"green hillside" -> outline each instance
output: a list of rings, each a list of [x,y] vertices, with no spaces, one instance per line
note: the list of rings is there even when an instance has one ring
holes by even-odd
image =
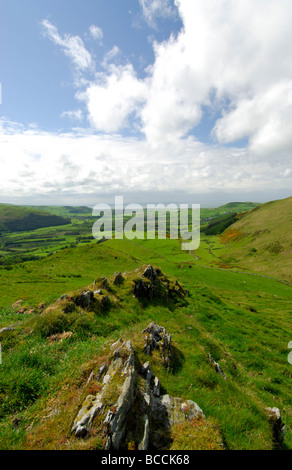
[[[92,216],[92,209],[86,206],[50,206],[43,205],[39,206],[28,206],[34,210],[43,211],[44,211],[51,214],[63,217],[73,218],[76,217],[88,217]]]
[[[221,259],[227,264],[234,265],[255,272],[272,275],[276,277],[282,277],[283,279],[292,280],[292,241],[291,237],[292,225],[292,197],[286,199],[269,202],[261,205],[250,211],[227,229],[221,239],[224,244],[226,249],[225,253],[221,255]]]
[[[102,436],[97,420],[91,434],[84,440],[71,435],[71,427],[77,412],[88,393],[98,393],[98,384],[88,384],[88,376],[102,364],[107,343],[122,337],[138,341],[137,353],[141,360],[146,361],[139,349],[140,334],[149,322],[154,321],[172,334],[174,362],[172,371],[166,371],[156,362],[151,362],[154,371],[159,377],[165,394],[197,402],[204,412],[207,420],[201,429],[200,441],[194,440],[191,426],[177,428],[172,445],[208,449],[215,445],[212,436],[217,436],[224,449],[272,449],[279,445],[273,438],[273,425],[265,411],[266,407],[279,407],[287,431],[282,447],[292,449],[292,404],[290,391],[292,372],[288,359],[288,343],[291,339],[291,287],[271,279],[196,265],[192,254],[182,252],[179,241],[168,239],[164,240],[115,240],[70,248],[38,261],[15,265],[11,270],[0,269],[2,286],[0,328],[9,328],[0,334],[2,346],[2,360],[0,382],[0,439],[2,449],[102,449]],[[158,265],[166,277],[180,283],[189,293],[184,304],[172,305],[158,299],[141,302],[134,298],[126,284],[121,288],[111,283],[115,272],[130,272],[146,264]],[[65,293],[73,299],[104,275],[110,280],[110,308],[106,311],[66,307],[66,303],[54,303]],[[219,363],[226,377],[219,376],[209,363],[209,354]]]
[[[38,229],[43,227],[58,226],[69,224],[70,220],[64,218],[44,211],[28,208],[24,206],[17,206],[9,204],[0,204],[0,232],[19,232]]]

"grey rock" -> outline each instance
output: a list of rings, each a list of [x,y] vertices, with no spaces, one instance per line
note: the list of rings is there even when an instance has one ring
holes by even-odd
[[[150,265],[146,267],[142,275],[146,278],[152,281],[157,279],[157,271],[154,269],[152,265]]]
[[[148,415],[144,415],[144,423],[145,421],[144,428],[144,432],[142,440],[139,444],[138,446],[138,450],[148,450],[149,443],[150,427]]]
[[[268,408],[264,408],[269,417],[272,423],[273,427],[273,435],[275,446],[276,448],[282,446],[284,438],[286,431],[286,427],[282,421],[280,409],[276,407],[271,408],[269,406]]]
[[[83,293],[75,299],[75,303],[78,307],[79,306],[84,309],[89,307],[94,297],[94,292],[92,291],[88,291],[84,293]]]
[[[226,375],[225,374],[218,363],[212,358],[211,354],[209,354],[209,360],[211,364],[213,364],[214,367],[217,373],[223,376],[224,379],[226,379]]]
[[[123,344],[124,342],[120,337],[117,341],[110,346],[110,350],[113,350],[111,351],[115,350]]]
[[[113,283],[114,285],[118,285],[122,283],[124,280],[123,276],[122,276],[121,272],[115,272],[114,276],[113,277]]]
[[[160,383],[159,379],[155,376],[154,380],[153,393],[154,396],[159,397],[160,395]]]
[[[65,294],[61,296],[60,297],[58,300],[59,301],[70,298],[68,296],[68,295]]]

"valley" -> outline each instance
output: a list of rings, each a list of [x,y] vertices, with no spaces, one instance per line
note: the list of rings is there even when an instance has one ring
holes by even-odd
[[[195,421],[196,426],[184,422],[172,431],[167,449],[221,449],[270,450],[275,448],[292,449],[292,434],[291,365],[288,361],[288,343],[292,340],[291,307],[291,238],[289,229],[292,198],[276,202],[277,210],[272,212],[273,204],[262,205],[256,210],[252,208],[218,235],[201,234],[201,243],[196,253],[181,251],[181,240],[167,238],[163,240],[108,240],[99,244],[97,240],[77,240],[79,236],[89,237],[90,218],[88,214],[78,216],[66,226],[42,228],[20,235],[41,239],[40,232],[47,241],[55,233],[66,240],[38,259],[1,265],[0,336],[2,355],[0,382],[0,440],[2,449],[101,449],[105,446],[103,433],[98,418],[86,438],[81,439],[71,434],[72,423],[88,394],[95,396],[100,387],[99,382],[89,381],[90,375],[97,373],[109,351],[109,346],[120,338],[132,340],[136,358],[142,363],[149,359],[154,375],[158,376],[163,394],[194,402],[203,410],[205,421]],[[145,299],[132,296],[132,287],[143,266],[153,266],[161,271],[164,277],[163,285],[175,285],[176,281],[187,293],[179,302],[165,301],[163,292]],[[162,325],[172,338],[173,363],[171,369],[165,369],[155,352],[148,359],[144,354],[142,345],[143,331],[152,322]],[[96,296],[109,297],[109,307],[105,309],[91,305],[67,306],[66,300],[58,301],[63,295],[73,300],[89,290],[105,289],[99,286],[102,276],[108,278],[109,288]],[[284,441],[275,440],[275,430],[266,408],[278,408],[286,428]],[[218,363],[224,372],[225,378],[210,366],[209,355]],[[129,438],[123,442],[124,449],[138,446],[129,431]],[[277,239],[283,249],[272,252],[266,248]],[[117,286],[114,280],[118,271],[126,280]],[[20,233],[6,233],[1,236],[16,240]],[[75,230],[78,235],[60,235],[64,229],[68,233]],[[27,251],[22,244],[20,258]],[[139,377],[138,386],[143,388],[143,379]],[[78,232],[78,226],[84,227],[84,232]],[[241,236],[229,237],[230,232]],[[202,210],[201,217],[208,217]]]

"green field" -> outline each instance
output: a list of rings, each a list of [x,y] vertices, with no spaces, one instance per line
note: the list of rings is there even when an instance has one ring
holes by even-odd
[[[76,244],[76,235],[62,235],[62,230],[76,230],[76,223],[61,228],[37,229],[35,240],[50,239],[50,234],[57,233],[73,245],[34,261],[26,261],[1,267],[0,329],[12,326],[14,330],[1,333],[2,361],[0,368],[0,445],[2,449],[56,449],[99,448],[94,436],[82,444],[70,435],[70,426],[76,412],[88,390],[86,383],[88,372],[99,362],[103,347],[109,340],[139,336],[149,322],[154,321],[171,332],[177,359],[176,369],[170,372],[158,367],[158,373],[164,390],[171,395],[193,400],[202,408],[207,418],[214,421],[222,439],[224,449],[243,449],[270,450],[275,448],[271,423],[265,412],[265,407],[278,407],[287,429],[282,449],[292,449],[292,409],[291,388],[292,366],[288,361],[288,344],[292,339],[291,305],[292,293],[287,265],[285,279],[276,268],[274,274],[269,267],[259,272],[258,265],[243,266],[241,261],[228,266],[226,259],[233,246],[220,243],[220,237],[201,234],[201,244],[196,253],[181,251],[180,240],[109,240],[103,243],[95,241]],[[53,308],[50,315],[41,315],[42,311],[61,296],[85,288],[100,276],[110,277],[117,271],[131,271],[145,264],[159,266],[165,275],[180,282],[190,292],[186,304],[173,306],[158,302],[140,303],[125,291],[119,292],[119,301],[105,315],[94,312],[69,313],[65,316]],[[226,381],[209,366],[208,359],[209,352],[221,366],[226,376]],[[71,331],[73,336],[61,342],[49,342],[50,334]],[[239,220],[236,224],[244,223],[256,214],[257,225],[262,215],[259,209]],[[204,436],[204,448],[210,448],[211,436]],[[275,253],[275,267],[280,265],[280,253]],[[19,234],[12,233],[9,239],[17,243]],[[289,207],[284,221],[289,220]],[[253,218],[249,225],[251,231],[253,222]]]

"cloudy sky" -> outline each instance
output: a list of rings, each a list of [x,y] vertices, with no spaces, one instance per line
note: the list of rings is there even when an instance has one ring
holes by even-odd
[[[95,204],[102,201],[111,204],[115,195],[123,195],[128,202],[192,202],[210,206],[232,201],[264,201],[291,196],[292,183],[292,0],[0,0],[0,73],[1,93],[0,116],[0,201],[22,204]]]

